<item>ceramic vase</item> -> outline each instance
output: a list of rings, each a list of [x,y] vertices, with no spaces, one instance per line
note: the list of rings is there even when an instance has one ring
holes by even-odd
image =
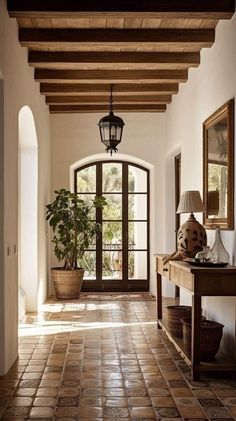
[[[216,227],[215,232],[215,240],[213,245],[212,250],[214,261],[214,262],[219,263],[229,263],[230,259],[229,253],[228,253],[223,244],[220,235],[220,228],[218,227]]]

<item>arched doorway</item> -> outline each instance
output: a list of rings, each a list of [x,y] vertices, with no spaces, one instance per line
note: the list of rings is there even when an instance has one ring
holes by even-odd
[[[26,311],[37,311],[38,307],[38,145],[34,119],[31,109],[25,105],[19,112],[18,122],[19,144],[19,159],[18,163],[19,167],[19,190],[18,221],[19,227],[18,231],[19,269],[19,286],[24,292],[26,296]]]
[[[90,163],[74,170],[74,191],[88,203],[92,201],[95,195],[103,195],[107,200],[108,205],[103,212],[98,212],[91,214],[91,218],[102,224],[102,234],[98,240],[87,249],[80,265],[86,268],[85,279],[83,285],[84,290],[110,291],[149,290],[149,185],[149,170],[139,165],[130,162],[111,160]]]

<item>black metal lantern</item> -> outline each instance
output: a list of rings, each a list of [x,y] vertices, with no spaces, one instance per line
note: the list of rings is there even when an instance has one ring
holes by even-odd
[[[106,147],[106,152],[111,154],[118,151],[117,146],[121,141],[124,123],[124,121],[119,117],[114,115],[113,110],[113,100],[112,95],[113,85],[111,85],[110,106],[110,114],[100,119],[99,124],[98,122],[100,132],[101,140],[101,141]]]

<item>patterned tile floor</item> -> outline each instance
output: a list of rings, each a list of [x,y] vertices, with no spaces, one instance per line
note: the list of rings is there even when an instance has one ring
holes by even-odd
[[[180,420],[208,420],[227,421],[236,419],[236,382],[233,377],[205,377],[199,382],[191,382],[188,368],[175,349],[161,331],[156,329],[155,312],[155,302],[149,301],[113,302],[80,300],[76,302],[66,303],[52,302],[44,305],[41,312],[27,316],[24,324],[20,326],[19,359],[6,376],[0,378],[0,415],[3,420],[19,421],[25,419],[32,419],[40,421],[87,421],[102,421],[119,420],[123,421]]]

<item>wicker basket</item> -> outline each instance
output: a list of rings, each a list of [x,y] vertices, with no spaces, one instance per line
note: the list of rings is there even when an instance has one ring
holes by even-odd
[[[201,335],[200,350],[201,352],[200,357],[202,361],[208,361],[213,360],[219,348],[223,332],[223,325],[217,322],[209,320],[202,320],[201,325]],[[191,318],[187,318],[182,320],[183,326],[183,342],[186,353],[191,357]]]
[[[175,305],[173,306],[167,306],[167,323],[168,329],[174,336],[182,338],[183,336],[183,325],[181,321],[181,319],[186,319],[191,317],[191,306]]]

